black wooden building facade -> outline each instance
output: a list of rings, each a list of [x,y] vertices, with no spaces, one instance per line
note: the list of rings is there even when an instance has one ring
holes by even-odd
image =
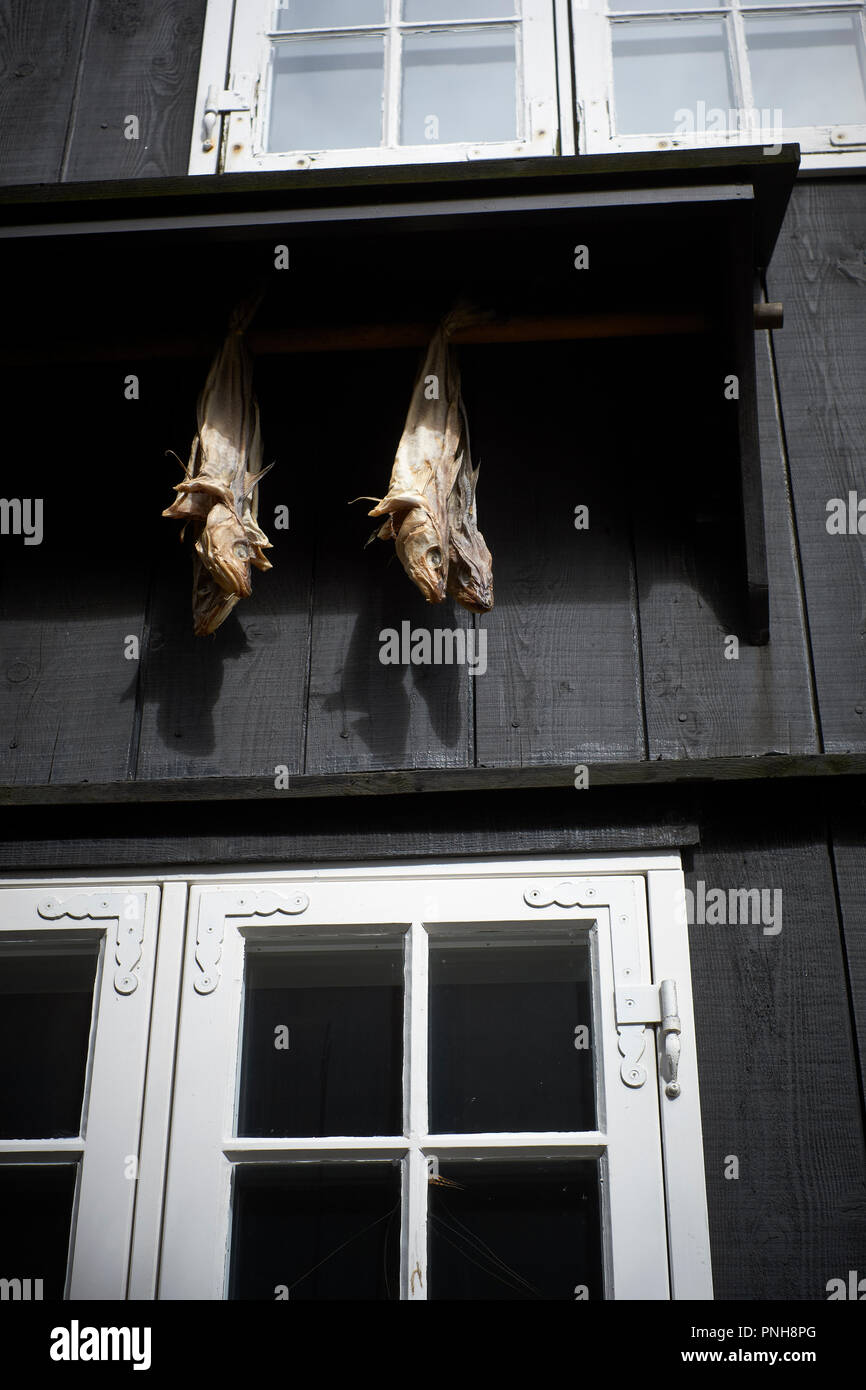
[[[795,178],[796,151],[768,158],[751,151],[589,157],[420,171],[186,177],[204,4],[76,4],[49,26],[43,4],[3,5],[0,143],[6,454],[4,492],[45,498],[43,544],[3,535],[0,593],[0,864],[5,881],[156,868],[437,861],[515,855],[680,849],[688,885],[783,890],[784,930],[693,924],[690,933],[715,1298],[825,1300],[829,1281],[866,1266],[866,710],[864,534],[828,529],[828,503],[866,495],[866,187],[861,176]],[[383,492],[419,357],[413,334],[364,344],[370,325],[432,324],[455,291],[475,294],[505,316],[594,316],[596,328],[564,340],[471,344],[460,350],[466,401],[481,469],[478,513],[495,558],[496,609],[481,621],[448,606],[446,625],[484,624],[489,668],[474,680],[451,667],[382,667],[378,633],[431,615],[383,546],[364,548],[369,525],[356,496]],[[274,567],[213,640],[191,636],[188,552],[161,513],[178,474],[165,449],[187,455],[200,383],[235,298],[264,277],[268,288],[252,341],[270,474],[261,505],[289,507],[290,528],[272,533]],[[732,257],[750,255],[761,298],[784,304],[784,328],[753,335],[770,641],[752,642],[740,508],[754,504],[733,461],[745,449],[721,387],[743,333],[729,300]],[[756,220],[726,222],[696,194],[743,180],[755,185]],[[375,207],[488,197],[495,211],[380,218]],[[637,205],[633,191],[673,188],[697,199]],[[588,244],[594,278],[575,282],[574,242]],[[273,244],[290,239],[294,270],[273,274]],[[323,215],[308,229],[277,214],[307,206]],[[138,110],[146,139],[122,138],[127,110]],[[327,211],[351,204],[366,218],[328,224]],[[527,193],[550,201],[547,211],[518,211]],[[729,1154],[741,1156],[740,1181],[724,1176]],[[576,506],[589,507],[589,530],[575,530]],[[141,643],[138,661],[123,655],[130,634]],[[139,378],[139,399],[123,396],[129,374]]]

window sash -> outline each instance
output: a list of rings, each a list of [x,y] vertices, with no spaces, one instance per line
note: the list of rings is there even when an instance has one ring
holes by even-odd
[[[549,882],[534,866],[525,875],[505,873],[500,881],[474,877],[470,869],[424,884],[378,878],[370,885],[317,875],[311,883],[293,876],[280,883],[282,893],[303,886],[312,902],[295,930],[241,918],[224,917],[220,985],[205,996],[194,989],[202,968],[195,958],[196,925],[219,915],[219,890],[200,885],[192,890],[189,944],[185,969],[160,1297],[221,1299],[225,1296],[229,1264],[232,1164],[325,1158],[400,1158],[403,1168],[402,1297],[426,1298],[426,1249],[427,1157],[472,1153],[489,1156],[594,1156],[602,1168],[603,1241],[607,1297],[670,1297],[658,1087],[653,1086],[654,1036],[646,1032],[648,1082],[632,1090],[622,1083],[613,1005],[612,922],[634,921],[641,945],[641,979],[651,979],[645,880],[641,877],[601,878],[598,907],[532,909],[521,894],[531,882]],[[426,928],[435,924],[478,923],[563,923],[595,920],[595,1047],[598,1130],[564,1134],[427,1134],[422,1100],[426,1084]],[[237,1064],[242,1008],[244,939],[266,939],[269,944],[319,928],[345,927],[346,932],[407,930],[408,999],[405,1024],[411,1045],[404,1056],[407,1127],[404,1135],[240,1140],[234,1136]],[[690,1297],[700,1296],[701,1276],[690,1276]],[[411,1272],[420,1264],[425,1277],[412,1288]],[[568,864],[564,871],[573,879],[576,866]]]
[[[734,92],[735,111],[749,113],[755,109],[745,31],[745,19],[802,14],[824,17],[835,14],[859,16],[861,37],[866,47],[866,6],[839,0],[787,0],[783,5],[751,4],[746,0],[725,0],[719,7],[646,9],[636,4],[631,10],[608,10],[607,0],[586,0],[586,8],[572,8],[572,24],[579,151],[587,153],[652,149],[713,148],[735,145],[798,143],[805,155],[837,155],[848,163],[862,163],[866,149],[866,124],[844,123],[816,126],[784,126],[779,130],[764,130],[752,125],[741,131],[652,131],[620,133],[615,130],[616,90],[614,80],[612,41],[614,26],[634,20],[663,23],[672,19],[693,20],[714,18],[724,24]]]
[[[7,888],[0,890],[3,924],[0,928],[0,962],[4,950],[30,945],[62,951],[71,944],[99,941],[100,958],[95,985],[81,1133],[74,1139],[0,1140],[0,1164],[24,1164],[78,1160],[65,1295],[71,1299],[121,1299],[127,1295],[132,1230],[139,1182],[125,1174],[128,1158],[140,1159],[139,1142],[146,1067],[160,893],[155,884],[113,884],[111,891],[120,901],[132,894],[142,904],[143,936],[135,990],[122,995],[115,990],[117,936],[120,918],[107,915],[91,918],[82,912],[91,893],[79,885],[50,884],[39,889]],[[70,910],[48,920],[39,914],[39,905],[48,896],[57,898]]]
[[[328,168],[409,163],[447,162],[467,158],[496,158],[551,154],[556,152],[558,137],[556,50],[554,40],[554,0],[523,0],[519,14],[492,19],[428,22],[397,21],[397,0],[389,0],[388,23],[290,32],[270,29],[270,3],[258,0],[258,8],[239,6],[231,42],[229,84],[249,98],[252,111],[226,115],[223,170]],[[403,34],[483,31],[506,27],[517,33],[516,68],[517,135],[514,139],[484,142],[468,141],[399,145],[401,38]],[[266,151],[273,63],[279,47],[301,39],[385,34],[384,111],[383,143],[377,146],[341,149]],[[205,36],[199,86],[199,111],[203,110],[206,89],[205,63],[213,70],[216,29],[231,19],[217,6],[211,37]],[[202,152],[201,131],[195,129],[191,152],[191,173],[213,170],[217,165]]]

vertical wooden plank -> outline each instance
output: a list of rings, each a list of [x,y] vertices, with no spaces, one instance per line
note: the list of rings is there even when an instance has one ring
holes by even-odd
[[[723,381],[729,367],[720,352],[708,360],[698,356],[696,377],[683,360],[677,382],[675,424],[666,434],[667,464],[662,474],[644,473],[635,495],[635,525],[646,709],[650,758],[692,758],[764,753],[819,751],[795,533],[766,335],[761,333],[756,344],[756,371],[770,606],[770,642],[765,646],[751,646],[747,629],[735,470],[730,467],[734,420],[727,435],[719,412],[724,406]],[[642,423],[649,434],[660,438],[666,429],[664,414],[650,405]],[[738,639],[738,657],[727,657],[730,636]]]
[[[824,1300],[827,1281],[861,1265],[866,1225],[863,1134],[833,881],[822,825],[816,817],[800,816],[801,830],[786,829],[778,819],[771,833],[744,811],[741,792],[725,800],[729,818],[707,828],[685,882],[696,897],[690,936],[714,1283],[716,1299]],[[768,911],[758,923],[740,908],[729,918],[730,889],[766,890]],[[713,919],[713,889],[725,894],[725,914],[717,926]],[[775,889],[781,890],[781,913],[775,912]]]
[[[336,354],[296,363],[294,389],[305,403],[304,419],[296,420],[295,448],[311,465],[311,501],[306,524],[315,529],[315,579],[306,764],[308,774],[387,768],[465,766],[471,761],[471,685],[488,676],[469,677],[466,665],[382,665],[382,632],[391,629],[400,634],[404,622],[413,630],[470,628],[470,616],[447,598],[441,605],[429,605],[402,568],[392,541],[365,543],[377,524],[367,514],[373,502],[348,503],[361,492],[385,495],[418,364],[416,352],[384,351],[372,355]],[[329,447],[327,477],[317,475],[323,422],[336,420],[334,401],[344,432],[344,445],[337,451]]]
[[[180,525],[159,515],[172,498],[172,485],[181,475],[176,460],[163,458],[163,450],[171,446],[185,459],[195,430],[195,405],[208,365],[198,361],[182,369],[172,364],[148,368],[148,391],[154,400],[168,403],[154,414],[162,433],[162,449],[153,448],[149,505],[156,560],[149,603],[148,633],[141,658],[141,733],[136,772],[139,779],[215,775],[260,775],[273,783],[276,767],[286,766],[290,774],[302,771],[305,693],[308,678],[311,546],[306,527],[305,471],[297,467],[298,445],[291,416],[282,406],[279,378],[271,363],[256,362],[254,381],[260,404],[266,463],[277,463],[260,489],[259,521],[272,543],[270,572],[253,571],[253,596],[241,601],[212,637],[195,637],[191,619],[192,545],[189,535],[179,544]],[[275,506],[289,507],[289,530],[275,529]]]
[[[494,557],[495,608],[482,622],[488,633],[488,671],[476,681],[477,761],[482,767],[640,758],[645,756],[628,509],[610,440],[610,372],[620,369],[616,346],[599,343],[461,349],[466,378],[476,377],[470,420],[475,458],[481,465],[478,498],[479,523]],[[588,507],[589,529],[575,529],[575,508]]]
[[[122,399],[122,374],[111,368],[88,370],[69,366],[49,373],[33,369],[6,372],[5,385],[11,407],[6,415],[8,457],[20,462],[8,475],[9,482],[42,508],[42,542],[26,545],[24,535],[0,536],[0,621],[3,631],[0,689],[0,781],[8,785],[116,781],[125,779],[134,738],[138,661],[127,657],[128,637],[140,638],[148,575],[137,559],[135,507],[125,497],[129,478],[113,452],[124,410],[135,413],[136,406]]]
[[[9,184],[52,182],[60,180],[68,122],[72,109],[88,0],[68,0],[61,6],[50,0],[4,0],[0,7],[0,183]]]
[[[860,1084],[863,1103],[866,1107],[866,984],[866,814],[861,797],[856,810],[847,810],[833,818],[833,858],[835,866],[845,955],[847,966],[853,1020],[860,1066]],[[855,792],[854,801],[859,801]]]
[[[206,5],[205,0],[152,0],[147,5],[134,0],[95,0],[82,62],[79,92],[73,115],[70,149],[64,179],[83,180],[181,175],[187,173],[199,60]],[[139,139],[128,139],[125,134],[125,120],[132,114],[139,120]]]
[[[769,296],[785,303],[785,329],[773,336],[800,545],[823,740],[826,752],[862,751],[866,746],[866,634],[862,616],[866,605],[866,541],[863,534],[829,534],[827,504],[833,498],[843,499],[847,510],[849,491],[866,497],[863,468],[866,431],[866,266],[863,249],[866,191],[862,181],[819,180],[797,184],[767,278]]]

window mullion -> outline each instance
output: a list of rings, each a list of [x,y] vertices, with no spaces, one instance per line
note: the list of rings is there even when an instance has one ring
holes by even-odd
[[[400,93],[401,47],[399,20],[399,0],[387,0],[386,7],[387,32],[386,37],[384,109],[384,144],[386,148],[395,148],[399,143],[400,121]]]
[[[728,20],[733,43],[733,70],[736,103],[740,111],[739,122],[741,129],[744,115],[748,123],[748,130],[752,131],[752,113],[754,105],[743,15],[738,0],[730,0],[730,14]]]
[[[403,1201],[401,1241],[401,1298],[405,1300],[427,1300],[427,1162],[423,1149],[428,1123],[427,1075],[428,1069],[428,1008],[429,940],[426,929],[420,921],[413,921],[407,934],[405,969],[404,1056],[404,1120],[410,1148],[403,1164]]]

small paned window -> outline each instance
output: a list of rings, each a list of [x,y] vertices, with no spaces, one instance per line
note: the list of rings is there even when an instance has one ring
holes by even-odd
[[[204,127],[193,140],[191,173],[215,167],[217,114],[225,112],[226,124],[217,166],[228,170],[327,167],[551,154],[557,147],[556,65],[553,6],[548,0],[285,0],[279,5],[260,0],[237,7],[233,21],[220,5],[211,7],[202,61]],[[217,29],[228,46],[231,96],[209,95]]]
[[[361,1300],[491,1299],[560,1301],[711,1296],[681,872],[669,866],[649,872],[586,873],[578,860],[431,871],[341,870],[224,885],[201,884],[191,889],[158,1296],[176,1299]],[[673,1077],[665,1039],[656,1040],[665,989],[672,994],[684,1068]]]

